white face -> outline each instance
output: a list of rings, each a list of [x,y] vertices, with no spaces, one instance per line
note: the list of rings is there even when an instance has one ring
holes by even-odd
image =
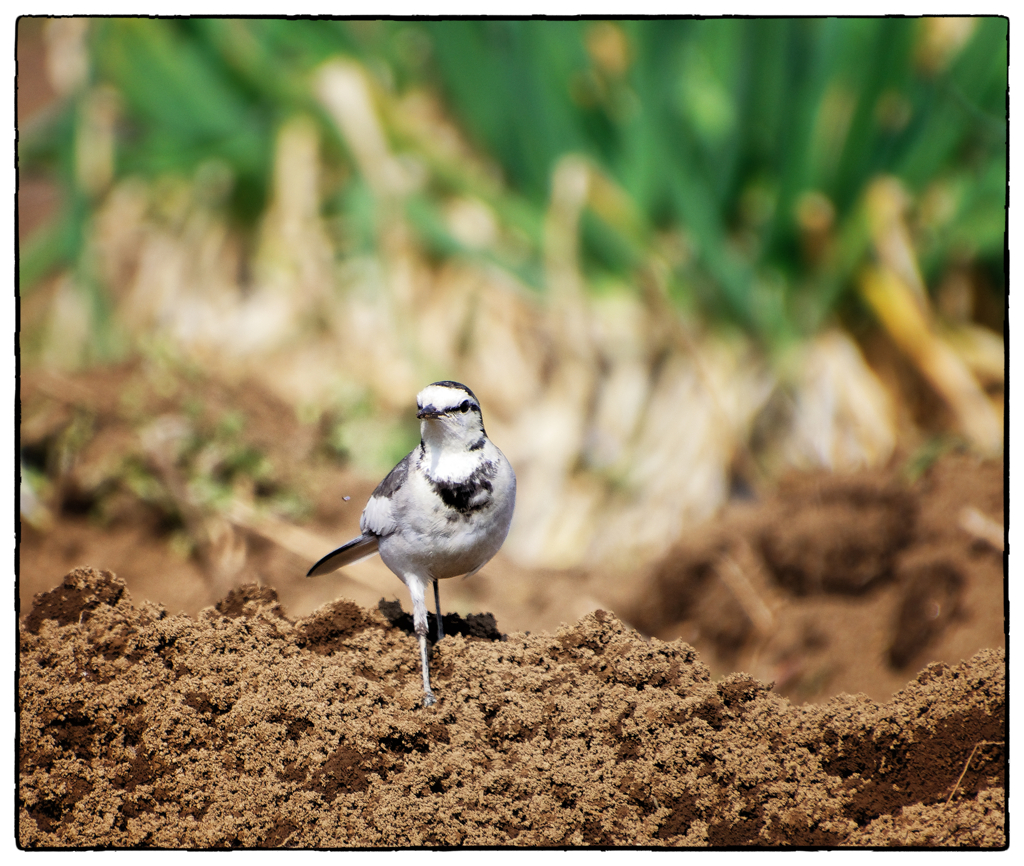
[[[459,438],[476,439],[483,433],[482,418],[478,402],[470,390],[452,383],[434,383],[423,389],[417,396],[417,417],[421,419],[421,427],[425,436],[432,432]]]

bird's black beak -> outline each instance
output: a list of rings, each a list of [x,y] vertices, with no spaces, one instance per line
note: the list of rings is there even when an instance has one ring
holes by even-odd
[[[432,405],[429,405],[418,410],[416,417],[421,420],[426,419],[435,419],[440,417],[443,413],[435,409]]]

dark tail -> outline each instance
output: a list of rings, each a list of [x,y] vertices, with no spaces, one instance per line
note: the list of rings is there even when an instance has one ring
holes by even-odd
[[[372,556],[378,551],[378,537],[371,535],[361,535],[323,557],[307,573],[307,577],[318,576],[332,572],[342,567]]]

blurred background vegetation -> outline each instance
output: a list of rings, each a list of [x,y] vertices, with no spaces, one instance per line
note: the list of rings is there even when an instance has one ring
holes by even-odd
[[[935,447],[936,437],[999,454],[1003,432],[1008,30],[1005,18],[547,21],[359,21],[246,19],[22,19],[18,39],[41,38],[51,97],[39,112],[19,111],[21,355],[23,370],[75,371],[139,356],[158,368],[254,377],[313,430],[320,455],[374,477],[417,439],[409,411],[418,388],[439,377],[464,380],[482,396],[489,431],[517,466],[521,499],[508,551],[524,563],[576,565],[662,551],[682,530],[740,492],[760,489],[788,467],[852,469]],[[117,471],[150,502],[184,500],[180,512],[228,513],[246,475],[248,503],[280,504],[279,519],[303,520],[275,469],[247,446],[200,446],[197,430],[224,444],[246,425],[211,421],[170,439],[184,482],[173,484],[147,444]],[[58,508],[60,461],[39,447],[28,456],[29,499]],[[38,435],[67,453],[72,439],[40,421]],[[31,86],[29,65],[21,65],[18,91]],[[32,210],[41,183],[51,206]]]
[[[45,166],[58,173],[63,193],[61,218],[24,248],[20,284],[27,289],[51,268],[81,266],[89,212],[109,185],[130,176],[153,182],[168,176],[219,181],[225,211],[239,228],[253,230],[270,202],[275,134],[296,115],[313,119],[331,177],[322,185],[323,213],[339,230],[339,253],[372,244],[375,197],[354,153],[311,85],[319,67],[334,57],[354,58],[367,72],[390,148],[418,162],[425,175],[403,205],[422,246],[439,257],[475,253],[443,217],[443,204],[454,195],[478,196],[523,243],[518,255],[488,254],[536,289],[544,290],[542,229],[555,164],[568,153],[584,155],[614,188],[605,197],[594,191],[581,226],[581,265],[589,284],[631,286],[637,269],[658,253],[667,259],[666,283],[673,299],[711,320],[742,328],[769,345],[815,334],[837,312],[849,314],[855,273],[868,249],[860,208],[871,183],[881,175],[895,176],[916,205],[914,247],[925,284],[937,289],[949,268],[970,263],[983,272],[986,291],[1005,292],[1003,262],[1006,185],[1007,23],[1005,19],[831,19],[784,20],[483,21],[98,20],[53,58],[67,92],[59,110],[21,133],[20,162],[25,172]],[[401,101],[423,91],[437,100],[491,172],[476,176],[403,125]]]

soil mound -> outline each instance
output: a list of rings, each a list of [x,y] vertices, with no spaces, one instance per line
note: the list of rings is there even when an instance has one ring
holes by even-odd
[[[987,648],[1005,646],[1002,463],[951,452],[931,464],[912,482],[904,469],[890,467],[847,474],[805,473],[791,475],[774,491],[758,501],[732,504],[713,520],[687,530],[665,556],[636,581],[625,582],[608,606],[641,632],[665,640],[682,639],[696,646],[715,677],[740,669],[775,684],[775,690],[795,701],[819,701],[844,691],[886,700],[929,662],[954,663]]]
[[[767,685],[739,672],[715,682],[691,645],[644,638],[601,609],[554,633],[500,635],[487,618],[467,622],[434,648],[432,668],[437,707],[421,708],[417,652],[398,610],[367,610],[341,599],[293,622],[271,589],[248,584],[194,618],[131,602],[123,582],[109,572],[79,567],[51,592],[39,595],[20,632],[18,838],[22,848],[83,847],[208,848],[470,846],[1005,846],[1005,660],[1002,652],[987,650],[958,665],[932,664],[887,704],[845,694],[819,705],[794,706]]]

